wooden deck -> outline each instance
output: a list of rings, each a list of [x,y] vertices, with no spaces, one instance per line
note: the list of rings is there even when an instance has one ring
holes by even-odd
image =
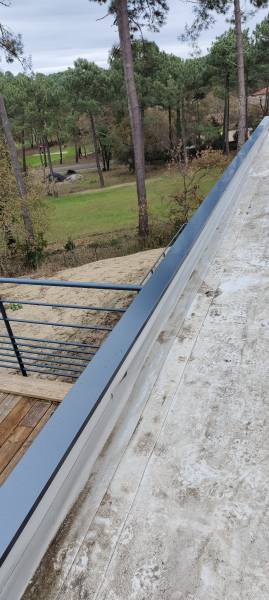
[[[57,407],[58,402],[50,400],[42,400],[36,398],[2,392],[0,395],[0,485],[2,484],[11,471],[30,445],[38,433],[46,423]]]

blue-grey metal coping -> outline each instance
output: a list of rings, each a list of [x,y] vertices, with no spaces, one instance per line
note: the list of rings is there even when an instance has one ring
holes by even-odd
[[[0,489],[0,516],[1,520],[0,553],[0,564],[2,564],[44,494],[97,407],[124,360],[151,316],[203,229],[225,190],[244,159],[269,122],[268,116],[262,122],[229,166],[195,213],[190,221],[145,285],[70,391]]]

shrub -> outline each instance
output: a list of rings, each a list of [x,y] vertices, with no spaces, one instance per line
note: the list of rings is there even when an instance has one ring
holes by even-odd
[[[1,183],[0,190],[0,255],[1,263],[4,267],[5,261],[13,257],[34,268],[40,263],[44,255],[44,249],[46,245],[44,234],[47,223],[47,210],[44,204],[40,199],[41,191],[36,182],[29,175],[26,179],[27,197],[27,202],[34,228],[35,236],[35,241],[30,244],[26,237],[24,225],[21,213],[21,204],[15,179],[11,167],[9,155],[3,139],[0,134],[0,179]]]
[[[73,251],[75,248],[75,244],[72,238],[70,237],[69,237],[66,242],[64,246],[64,249],[68,252]]]

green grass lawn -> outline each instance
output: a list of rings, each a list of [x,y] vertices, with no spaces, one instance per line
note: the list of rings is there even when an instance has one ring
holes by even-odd
[[[63,147],[63,164],[75,164],[75,148],[71,146]],[[41,167],[40,158],[38,151],[33,154],[28,154],[26,158],[27,164],[30,167],[34,168],[38,167],[39,168]],[[57,147],[51,147],[51,157],[53,165],[60,165],[60,156],[59,151]],[[91,150],[87,147],[87,153]]]
[[[63,196],[56,198],[46,199],[46,204],[50,207],[49,214],[50,221],[47,236],[48,243],[64,242],[69,238],[75,240],[82,237],[94,234],[118,231],[123,229],[134,228],[137,224],[137,204],[135,184],[129,184],[123,187],[105,189],[101,191],[81,194]],[[150,217],[156,219],[167,219],[169,215],[171,196],[180,190],[182,184],[179,174],[174,171],[166,171],[168,172],[147,182],[147,189]],[[202,181],[200,188],[203,196],[207,194],[219,177],[221,172],[219,168],[214,167],[206,175]]]

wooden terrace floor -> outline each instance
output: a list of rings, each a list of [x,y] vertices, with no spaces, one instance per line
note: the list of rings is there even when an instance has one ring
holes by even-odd
[[[22,456],[53,413],[57,406],[63,399],[72,386],[68,384],[56,381],[44,380],[29,377],[25,378],[19,375],[9,374],[8,376],[0,375],[0,485],[2,484]]]
[[[39,432],[53,413],[57,406],[57,402],[50,401],[5,393],[0,393],[0,486],[25,452]]]

